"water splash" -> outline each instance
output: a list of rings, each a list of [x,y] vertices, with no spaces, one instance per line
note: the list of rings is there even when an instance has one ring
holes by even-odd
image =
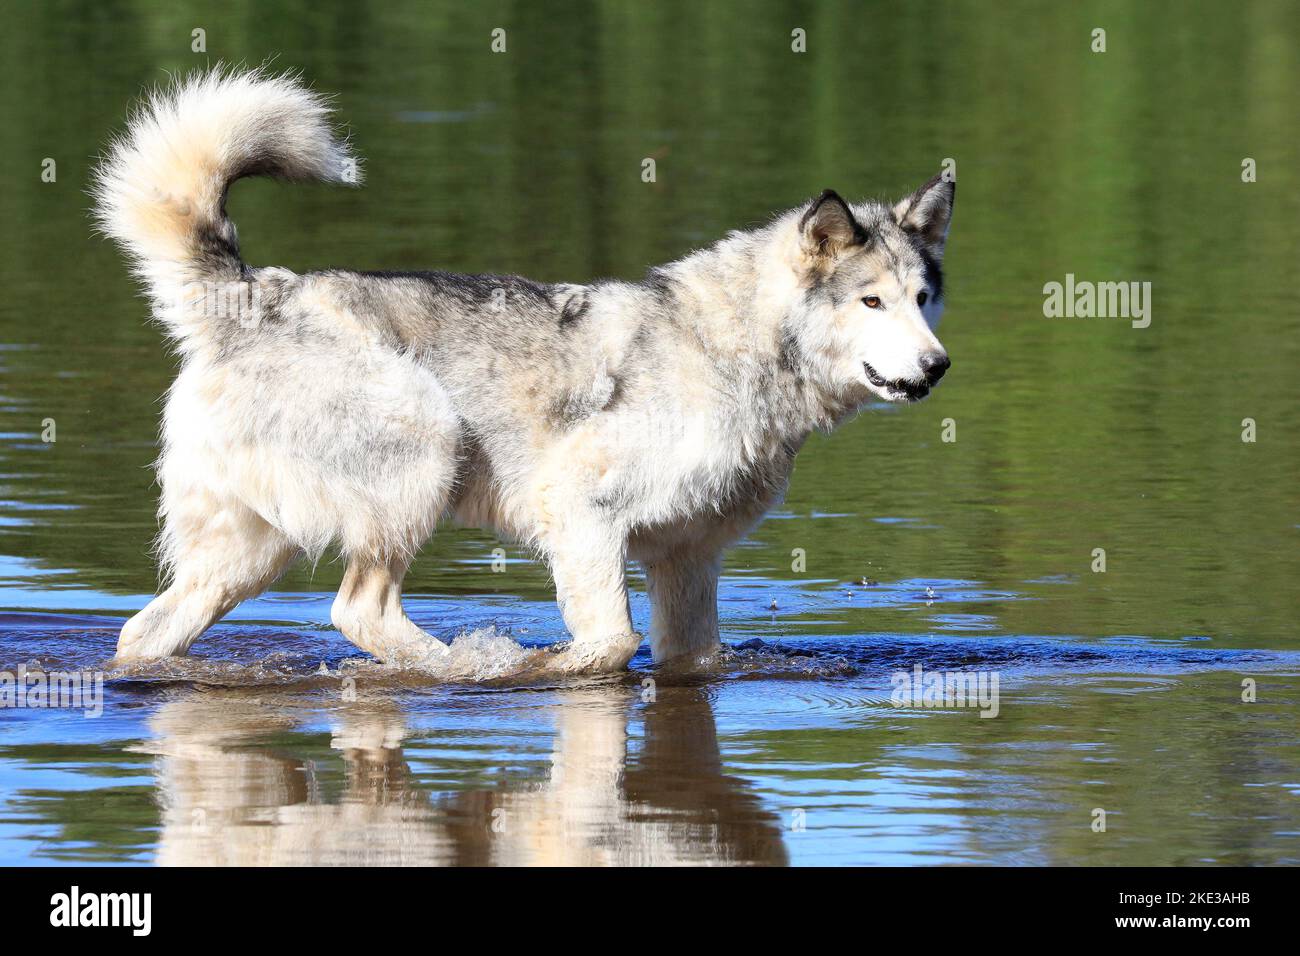
[[[696,659],[655,666],[644,643],[632,662],[632,672],[616,679],[637,682],[648,676],[665,681],[801,680],[878,679],[919,664],[930,670],[996,669],[1008,679],[1065,679],[1106,673],[1175,674],[1220,670],[1260,672],[1300,672],[1300,653],[1284,651],[1216,648],[1203,641],[1173,641],[1127,636],[1099,640],[985,633],[960,635],[944,631],[927,634],[794,635],[773,640],[727,640],[718,652]],[[396,667],[362,655],[333,631],[321,627],[231,623],[212,629],[191,657],[132,663],[109,670],[105,676],[117,682],[160,684],[183,682],[229,687],[266,687],[330,688],[349,676],[371,687],[416,688],[439,684],[501,684],[525,686],[540,682],[569,684],[582,679],[556,673],[557,635],[547,629],[526,645],[508,627],[462,627],[458,633],[441,635],[451,648]],[[50,670],[103,669],[111,657],[120,623],[114,618],[87,615],[8,612],[0,616],[0,670],[12,670],[22,663]]]

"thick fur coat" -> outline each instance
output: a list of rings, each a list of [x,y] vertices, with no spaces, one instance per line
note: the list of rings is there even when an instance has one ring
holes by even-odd
[[[328,271],[308,274],[245,265],[224,203],[231,183],[246,175],[356,183],[360,167],[332,129],[324,100],[292,77],[218,70],[186,78],[146,99],[98,170],[95,190],[100,226],[124,247],[183,363],[166,402],[159,466],[165,590],[123,627],[118,660],[183,654],[210,624],[271,584],[293,560],[339,547],[349,564],[332,620],[356,646],[395,664],[420,664],[445,649],[401,612],[400,587],[407,566],[443,518],[489,528],[532,547],[550,564],[571,643],[549,666],[577,670],[622,669],[641,643],[628,614],[625,562],[645,564],[653,608],[650,640],[655,660],[709,654],[718,644],[716,593],[722,550],[746,533],[783,494],[796,454],[812,429],[830,429],[873,399],[919,400],[948,368],[948,357],[933,332],[942,304],[941,266],[955,186],[937,177],[896,205],[848,203],[832,192],[649,273],[643,281],[548,285],[513,276]]]

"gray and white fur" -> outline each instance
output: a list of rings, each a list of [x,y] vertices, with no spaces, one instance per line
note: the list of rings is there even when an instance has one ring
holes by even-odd
[[[95,192],[99,225],[124,247],[181,359],[162,424],[160,549],[167,587],[121,630],[118,662],[184,654],[209,625],[268,586],[296,559],[339,548],[348,564],[331,620],[359,648],[395,665],[421,665],[446,648],[407,619],[399,602],[402,579],[413,558],[444,518],[488,528],[533,548],[550,565],[571,644],[546,666],[596,672],[624,668],[641,642],[629,616],[625,566],[629,559],[645,565],[653,610],[650,638],[654,660],[706,656],[718,646],[717,581],[723,551],[755,525],[783,493],[797,453],[812,429],[831,429],[873,399],[906,402],[922,398],[950,364],[933,331],[943,305],[941,267],[955,185],[937,177],[897,204],[846,203],[834,191],[648,273],[644,281],[551,285],[512,276],[327,271],[303,274],[245,265],[224,203],[231,182],[250,175],[355,182],[358,166],[333,130],[325,101],[293,77],[218,69],[185,78],[146,99],[97,172]]]

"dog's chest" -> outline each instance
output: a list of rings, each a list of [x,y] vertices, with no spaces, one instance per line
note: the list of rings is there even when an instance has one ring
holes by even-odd
[[[657,476],[641,487],[650,489],[650,495],[630,502],[636,515],[633,524],[641,530],[634,536],[633,549],[643,551],[651,561],[655,555],[686,547],[725,547],[748,532],[783,497],[792,468],[795,448],[788,444],[777,445],[768,454],[753,456],[733,447],[727,455],[716,442],[708,455],[677,457],[673,468],[660,461]]]

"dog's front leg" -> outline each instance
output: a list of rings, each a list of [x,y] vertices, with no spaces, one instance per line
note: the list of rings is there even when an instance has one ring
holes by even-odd
[[[626,539],[622,534],[593,517],[566,520],[564,528],[551,536],[549,554],[559,605],[573,643],[550,665],[566,671],[600,672],[624,669],[641,643],[641,636],[633,630],[628,603],[626,580]]]
[[[650,635],[653,658],[656,663],[675,658],[707,655],[718,648],[720,640],[717,606],[717,595],[721,561],[716,554],[687,552],[672,555],[646,565],[647,581],[652,610]]]

